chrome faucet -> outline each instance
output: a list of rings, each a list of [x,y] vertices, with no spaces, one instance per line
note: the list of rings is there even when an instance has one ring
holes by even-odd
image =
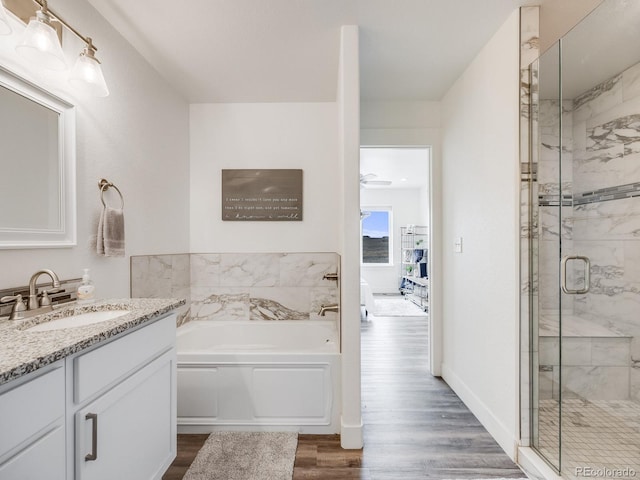
[[[327,312],[338,312],[339,310],[339,305],[337,304],[334,304],[330,305],[321,305],[318,315],[323,316],[325,316],[326,311]]]
[[[337,272],[335,273],[328,273],[323,276],[323,280],[331,280],[338,281],[339,277]]]
[[[37,310],[44,307],[47,311],[52,309],[50,300],[48,294],[60,291],[60,282],[56,273],[49,269],[42,269],[32,275],[29,282],[29,295],[27,308],[30,310]],[[53,288],[42,292],[42,297],[41,301],[38,301],[38,297],[36,289],[36,283],[41,274],[46,274],[50,276],[52,280],[52,284]]]

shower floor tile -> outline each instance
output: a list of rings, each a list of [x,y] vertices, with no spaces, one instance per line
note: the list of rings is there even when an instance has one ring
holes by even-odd
[[[594,477],[606,479],[640,477],[640,404],[626,400],[604,401],[590,401],[579,399],[563,399],[562,418],[562,476],[571,479]],[[558,401],[549,399],[539,401],[539,449],[552,463],[557,464],[558,453]]]

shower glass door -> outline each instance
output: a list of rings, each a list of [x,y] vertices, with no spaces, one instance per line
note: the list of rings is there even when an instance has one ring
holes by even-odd
[[[532,271],[538,287],[533,293],[532,338],[532,445],[565,478],[640,478],[640,47],[640,1],[606,0],[539,60],[533,71],[538,74],[536,88],[532,87],[532,148],[537,165],[537,194],[530,204],[539,217],[533,239]]]
[[[532,217],[529,222],[534,226],[531,239],[533,300],[531,310],[533,322],[532,341],[532,444],[553,468],[560,472],[561,450],[561,344],[561,305],[559,268],[562,242],[568,240],[568,233],[563,220],[563,215],[566,211],[563,201],[566,191],[561,182],[561,168],[563,164],[561,135],[563,112],[560,94],[560,47],[557,43],[532,65],[530,82],[532,99],[531,120],[532,162],[537,165],[537,176],[531,187]]]

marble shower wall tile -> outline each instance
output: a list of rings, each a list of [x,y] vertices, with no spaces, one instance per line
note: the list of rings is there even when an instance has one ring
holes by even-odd
[[[623,240],[640,240],[640,197],[629,198],[581,205],[574,207],[573,236],[582,240],[614,241]]]
[[[539,227],[541,240],[552,240],[559,241],[559,237],[562,236],[563,241],[566,239],[570,240],[573,236],[573,226],[574,222],[573,215],[573,207],[562,207],[560,212],[557,206],[543,206],[539,208]]]
[[[630,382],[631,386],[630,387],[631,391],[630,395],[631,399],[637,402],[640,402],[640,364],[631,368]]]
[[[625,74],[622,74],[589,92],[603,92],[607,86],[617,91],[614,102],[610,96],[606,102],[601,102],[598,96],[588,100],[581,106],[589,109],[589,115],[578,120],[579,112],[574,112],[574,137],[581,143],[584,135],[584,148],[580,147],[574,166],[574,180],[576,184],[576,192],[580,192],[632,183],[640,181],[640,122],[640,97],[632,93],[624,101],[622,94]],[[639,66],[629,68],[629,88],[632,92],[638,86],[635,79]]]
[[[615,367],[571,366],[562,368],[562,376],[563,398],[585,398],[591,400],[629,400],[630,394],[629,367]]]
[[[623,103],[622,80],[622,75],[618,75],[577,96],[574,100],[573,111],[574,111],[573,120],[577,123],[585,121],[599,115],[601,113]]]
[[[521,7],[520,12],[520,68],[525,69],[534,61],[539,57],[539,7],[533,6],[531,7]]]

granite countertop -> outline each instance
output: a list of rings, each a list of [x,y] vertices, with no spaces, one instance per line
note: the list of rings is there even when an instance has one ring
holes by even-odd
[[[119,299],[98,301],[88,305],[79,305],[74,302],[65,304],[59,307],[54,307],[54,311],[21,320],[0,319],[0,385],[106,340],[185,304],[185,299]],[[37,324],[76,314],[103,310],[128,310],[130,312],[114,319],[84,326],[41,332],[29,332],[24,330]]]

